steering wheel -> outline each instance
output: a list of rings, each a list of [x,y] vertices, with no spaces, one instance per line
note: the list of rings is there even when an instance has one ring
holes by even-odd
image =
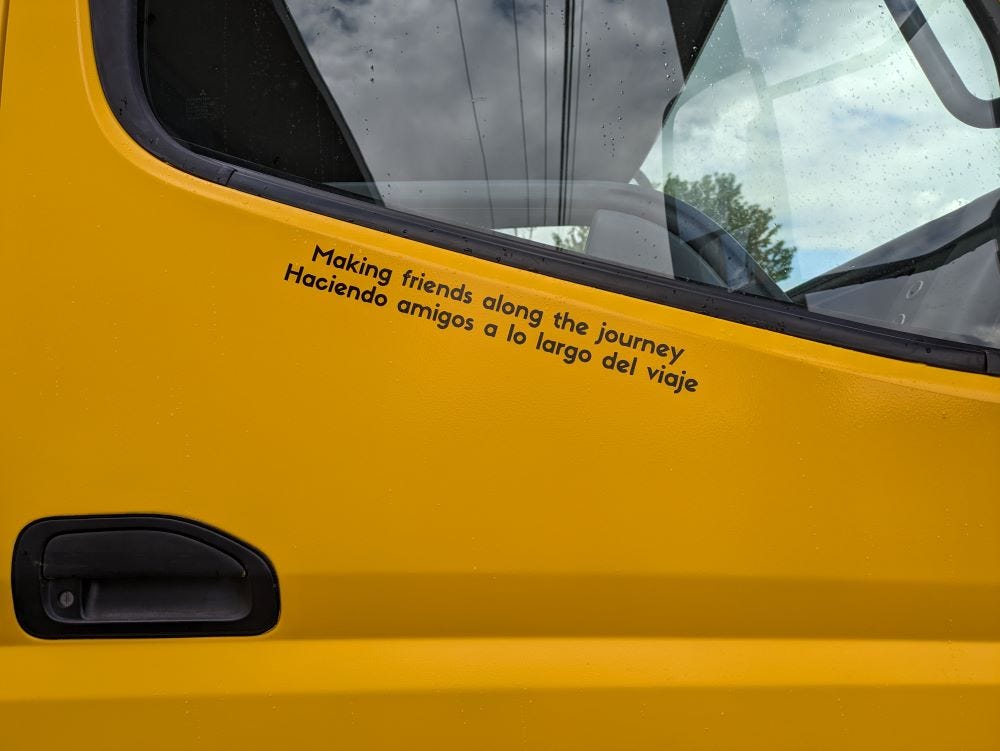
[[[638,213],[616,209],[597,209],[593,214],[585,253],[684,280],[723,287],[729,290],[789,302],[790,298],[784,293],[736,238],[701,211],[683,200],[666,195],[649,184],[630,187],[642,192],[645,204],[652,202],[661,205],[657,222],[651,221],[649,210]]]

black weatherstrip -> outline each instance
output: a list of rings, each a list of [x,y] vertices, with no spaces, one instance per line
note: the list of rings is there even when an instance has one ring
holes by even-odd
[[[98,71],[110,107],[125,130],[148,152],[182,171],[244,192],[384,232],[532,272],[738,323],[862,352],[968,372],[1000,375],[1000,351],[916,335],[904,334],[807,311],[793,304],[733,293],[692,282],[679,281],[576,254],[569,254],[531,241],[453,225],[379,206],[311,185],[228,164],[211,156],[195,153],[168,134],[152,112],[145,95],[138,46],[140,24],[136,0],[90,0],[91,24]]]

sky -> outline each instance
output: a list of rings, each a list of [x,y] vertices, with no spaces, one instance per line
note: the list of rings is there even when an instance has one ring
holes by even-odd
[[[732,49],[719,34],[709,42],[668,127],[671,136],[667,159],[654,153],[647,167],[652,171],[672,171],[688,178],[717,171],[736,173],[749,200],[774,209],[786,242],[798,248],[791,284],[807,279],[1000,187],[1000,130],[982,130],[960,123],[939,102],[883,4],[867,1],[731,0],[730,10],[743,52],[759,66],[757,71],[734,73],[718,80]],[[970,89],[982,96],[1000,96],[1000,88],[986,47],[960,0],[922,2],[930,23]]]

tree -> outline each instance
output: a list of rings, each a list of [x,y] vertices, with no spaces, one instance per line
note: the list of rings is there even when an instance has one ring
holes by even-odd
[[[790,275],[796,248],[776,238],[781,226],[774,222],[774,213],[771,209],[747,202],[742,193],[742,186],[731,173],[713,173],[695,181],[688,181],[670,173],[662,187],[664,193],[687,203],[704,213],[736,237],[767,274],[775,281],[782,281]],[[565,235],[553,234],[553,243],[562,248],[580,251],[584,249],[588,233],[588,228],[573,228]]]
[[[585,249],[589,233],[589,227],[581,226],[574,226],[569,228],[565,235],[557,233],[552,234],[553,244],[562,249],[581,252]]]
[[[731,173],[715,173],[694,181],[686,181],[672,174],[668,175],[662,189],[664,193],[688,203],[714,220],[738,239],[749,253],[773,280],[782,281],[790,275],[796,249],[775,238],[782,225],[774,223],[774,211],[756,204],[748,203],[742,194],[742,186]]]

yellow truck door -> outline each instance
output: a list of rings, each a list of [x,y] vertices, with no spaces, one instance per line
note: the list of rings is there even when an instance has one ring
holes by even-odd
[[[73,748],[996,749],[1000,744],[1000,312],[997,4],[975,0],[760,1],[460,0],[0,0],[7,13],[0,124],[0,539],[13,569],[0,601],[0,748]]]

